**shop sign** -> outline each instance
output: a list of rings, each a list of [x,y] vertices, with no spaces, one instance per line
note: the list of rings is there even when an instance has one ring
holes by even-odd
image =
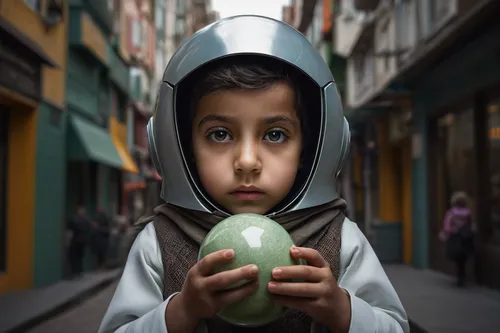
[[[30,57],[29,53],[27,57],[26,51],[16,47],[14,43],[10,43],[0,36],[0,85],[8,88],[27,96],[38,100],[41,96],[41,86],[40,82],[41,76],[41,66],[35,57]]]

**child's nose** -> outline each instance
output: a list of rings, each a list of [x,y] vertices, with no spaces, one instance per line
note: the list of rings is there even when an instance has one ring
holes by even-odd
[[[245,173],[260,171],[262,165],[259,156],[259,151],[258,146],[252,142],[244,142],[239,145],[235,159],[234,166],[235,171]]]

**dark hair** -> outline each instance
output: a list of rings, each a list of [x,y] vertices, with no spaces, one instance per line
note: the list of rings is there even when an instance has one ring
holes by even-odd
[[[258,90],[269,89],[280,83],[285,83],[293,89],[294,93],[296,111],[301,123],[303,141],[302,160],[312,160],[315,154],[320,132],[321,106],[320,89],[309,77],[295,67],[273,58],[261,56],[241,56],[217,60],[195,71],[183,80],[178,86],[176,106],[180,137],[186,160],[195,180],[199,183],[197,175],[193,174],[196,170],[192,156],[191,128],[199,102],[206,95],[219,91]],[[297,175],[295,184],[288,195],[293,196],[301,189],[310,172],[312,165],[303,170],[302,166]],[[190,107],[187,113],[186,106]],[[287,203],[286,197],[283,203]]]
[[[281,83],[285,83],[294,91],[295,107],[303,129],[307,128],[305,120],[302,103],[302,90],[299,85],[303,78],[303,74],[283,63],[270,58],[261,58],[257,61],[249,57],[242,57],[240,58],[216,62],[212,67],[210,65],[203,69],[196,75],[198,79],[194,84],[191,93],[191,99],[192,103],[190,106],[191,120],[193,120],[196,108],[203,97],[209,94],[220,91],[264,90],[271,88],[277,84]]]

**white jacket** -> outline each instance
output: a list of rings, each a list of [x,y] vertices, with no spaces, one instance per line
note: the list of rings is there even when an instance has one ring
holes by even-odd
[[[350,293],[352,313],[349,333],[410,333],[409,326],[406,313],[397,294],[384,271],[371,246],[356,224],[346,219],[342,230],[339,285]],[[107,311],[99,329],[99,333],[167,333],[165,318],[165,313],[168,302],[175,294],[171,295],[167,300],[163,300],[163,280],[164,272],[160,250],[154,226],[151,222],[137,237],[131,249],[123,274]],[[316,333],[329,332],[326,328],[319,325],[313,325],[311,332]],[[207,328],[200,322],[196,333],[203,333]]]

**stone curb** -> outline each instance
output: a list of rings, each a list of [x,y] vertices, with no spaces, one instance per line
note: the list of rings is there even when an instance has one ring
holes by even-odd
[[[121,276],[121,270],[116,270],[116,273],[100,280],[91,286],[77,293],[70,296],[52,307],[31,316],[20,322],[13,324],[9,327],[2,327],[2,332],[9,333],[17,333],[24,332],[36,326],[42,322],[52,318],[66,311],[70,308],[78,304],[99,292],[111,284]]]

